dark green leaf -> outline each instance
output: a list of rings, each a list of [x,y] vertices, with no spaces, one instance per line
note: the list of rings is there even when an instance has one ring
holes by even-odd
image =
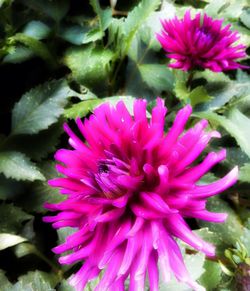
[[[12,134],[33,134],[48,128],[51,124],[55,123],[63,112],[63,109],[67,102],[68,97],[74,95],[74,94],[64,80],[54,80],[38,86],[34,88],[22,96],[19,102],[15,104],[13,111],[12,120]]]
[[[17,201],[18,205],[22,206],[25,210],[31,211],[33,212],[44,213],[48,211],[44,208],[44,202],[55,203],[60,202],[66,198],[65,195],[60,195],[58,189],[50,187],[47,182],[47,180],[52,179],[58,177],[58,173],[55,169],[55,164],[51,162],[44,162],[40,167],[42,172],[46,178],[46,181],[42,182],[38,181],[35,183],[33,185],[31,193],[25,193],[25,196],[21,196]]]
[[[167,67],[163,65],[153,64],[141,64],[143,65],[139,65],[139,70],[141,74],[142,78],[147,84],[150,88],[156,89],[158,93],[159,93],[163,91],[171,91],[173,88],[174,78],[172,73]]]
[[[203,221],[199,221],[199,225],[203,227],[208,227],[210,231],[211,231],[217,235],[224,243],[229,245],[233,245],[242,234],[243,232],[243,227],[240,220],[238,216],[235,212],[226,202],[221,199],[217,197],[213,197],[208,200],[207,205],[207,209],[213,212],[227,213],[228,217],[225,223],[218,224],[216,223],[211,223]]]
[[[55,21],[58,22],[65,16],[69,8],[69,1],[67,0],[38,0],[40,1],[34,0],[23,0],[24,4],[28,6],[34,10],[40,13],[42,13],[51,18]]]
[[[0,233],[19,234],[20,234],[23,227],[23,223],[29,220],[33,217],[22,210],[22,209],[11,204],[1,204],[0,207],[1,218],[0,223]]]
[[[40,131],[38,134],[30,135],[15,135],[8,139],[8,142],[5,143],[4,148],[13,151],[19,151],[27,155],[31,158],[37,161],[41,160],[41,159],[46,157],[50,153],[56,150],[56,146],[59,140],[59,137],[63,131],[62,125],[60,122],[59,124],[55,124],[49,127],[49,129]]]

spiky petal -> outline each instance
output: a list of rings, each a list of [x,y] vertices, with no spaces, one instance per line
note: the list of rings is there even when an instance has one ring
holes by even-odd
[[[66,124],[64,127],[69,136],[69,142],[74,149],[59,149],[54,157],[58,160],[57,170],[65,176],[49,181],[50,186],[61,188],[61,193],[67,196],[66,200],[57,204],[45,204],[48,209],[58,212],[55,216],[45,217],[44,221],[52,223],[54,228],[71,227],[76,228],[76,232],[67,237],[64,243],[54,248],[54,253],[59,254],[70,251],[59,259],[60,264],[72,264],[79,261],[85,261],[79,271],[69,281],[78,291],[82,291],[87,282],[98,276],[103,269],[103,275],[95,290],[112,290],[116,291],[123,290],[126,278],[130,277],[130,290],[135,291],[144,290],[145,277],[148,273],[150,290],[154,291],[158,290],[159,264],[165,281],[169,280],[172,272],[178,280],[188,283],[196,291],[200,286],[192,280],[185,267],[181,252],[174,238],[178,238],[186,243],[209,256],[214,256],[214,247],[194,234],[185,221],[185,218],[192,217],[215,222],[223,222],[226,218],[225,214],[207,212],[205,208],[207,198],[217,194],[234,184],[237,178],[237,167],[222,179],[209,185],[198,185],[199,179],[217,163],[224,159],[226,155],[225,150],[208,154],[202,162],[192,167],[192,164],[202,152],[212,138],[221,136],[216,131],[206,132],[207,120],[202,120],[184,133],[184,128],[193,109],[188,105],[178,112],[172,127],[166,135],[164,131],[164,121],[167,110],[162,99],[158,98],[149,121],[146,115],[146,101],[138,99],[134,103],[133,117],[121,100],[114,108],[107,103],[96,108],[91,116],[83,122],[78,118],[75,122],[84,138],[79,138]]]

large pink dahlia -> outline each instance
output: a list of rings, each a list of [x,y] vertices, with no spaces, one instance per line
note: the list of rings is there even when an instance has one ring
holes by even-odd
[[[164,131],[164,121],[167,110],[162,99],[158,98],[149,121],[146,115],[146,100],[135,100],[132,117],[122,101],[113,107],[106,103],[96,108],[88,120],[77,119],[76,123],[86,142],[78,137],[66,123],[64,127],[69,136],[69,142],[73,149],[59,149],[54,157],[63,164],[57,164],[57,170],[66,177],[48,181],[51,186],[61,188],[61,193],[67,195],[67,199],[57,204],[47,204],[46,208],[58,212],[57,216],[45,217],[45,222],[52,222],[54,228],[71,227],[76,229],[75,233],[67,237],[66,241],[52,250],[57,254],[71,251],[59,259],[61,264],[71,264],[82,260],[83,265],[70,281],[78,291],[83,290],[87,282],[97,276],[103,270],[102,277],[95,290],[100,291],[111,290],[115,291],[124,290],[125,279],[130,277],[130,290],[143,291],[146,273],[149,279],[150,290],[154,291],[158,290],[158,263],[165,280],[169,280],[172,272],[178,280],[188,283],[194,289],[198,289],[198,284],[191,279],[185,267],[181,252],[175,240],[176,237],[209,256],[213,256],[215,251],[213,246],[205,242],[192,232],[184,218],[190,217],[215,222],[223,222],[226,218],[226,214],[208,212],[205,208],[207,198],[221,192],[234,184],[237,178],[237,167],[223,178],[209,185],[198,185],[198,180],[212,167],[227,156],[225,150],[209,153],[201,163],[191,166],[204,149],[211,138],[220,136],[217,131],[205,132],[207,121],[203,119],[183,134],[184,128],[193,109],[188,105],[178,112],[172,127],[166,135]]]
[[[237,59],[246,57],[245,46],[241,44],[234,44],[240,38],[237,31],[234,32],[230,30],[231,25],[229,24],[222,28],[223,19],[218,20],[214,20],[205,13],[202,17],[200,13],[196,14],[195,18],[192,20],[189,9],[182,20],[176,17],[170,20],[162,20],[163,29],[161,33],[156,35],[163,48],[167,53],[168,57],[177,61],[169,65],[170,67],[185,70],[185,71],[200,68],[206,68],[216,72],[218,72],[240,68],[246,68],[246,66],[241,65],[236,62]]]

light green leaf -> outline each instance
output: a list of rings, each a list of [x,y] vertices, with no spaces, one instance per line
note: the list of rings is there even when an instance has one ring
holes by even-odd
[[[207,205],[207,209],[213,212],[227,213],[228,217],[225,223],[220,223],[220,224],[203,221],[198,220],[198,224],[202,227],[208,227],[210,231],[211,231],[217,235],[225,244],[229,245],[233,245],[242,234],[243,232],[243,227],[240,220],[238,215],[235,212],[228,204],[228,203],[217,197],[213,197],[209,199],[208,200]]]
[[[74,119],[78,117],[82,117],[86,116],[89,112],[93,111],[93,109],[103,102],[102,99],[91,99],[93,100],[89,100],[83,101],[73,105],[71,108],[65,110],[64,114],[66,118],[69,118]]]
[[[152,12],[143,24],[139,31],[139,34],[141,38],[148,48],[158,51],[160,50],[161,46],[156,37],[156,33],[160,33],[161,29],[162,31],[161,19],[169,19],[173,18],[176,14],[176,9],[173,3],[167,1],[163,1],[160,10],[155,12]]]
[[[22,210],[22,209],[11,204],[1,204],[0,207],[1,218],[0,223],[0,233],[4,233],[15,234],[19,233],[20,235],[22,228],[23,230],[23,223],[29,220],[33,217]]]
[[[249,118],[236,109],[232,109],[229,113],[228,118],[225,117],[212,112],[201,112],[194,115],[207,119],[211,122],[217,125],[219,125],[223,127],[232,137],[234,137],[238,144],[245,153],[250,157],[250,145],[248,135],[249,137],[250,120]]]
[[[111,96],[113,97],[109,97],[100,99],[95,99],[83,101],[73,105],[71,108],[65,110],[65,117],[74,119],[77,117],[82,117],[86,116],[89,112],[93,111],[96,107],[103,103],[108,102],[112,105],[115,106],[118,102],[122,100],[124,102],[128,109],[132,114],[133,110],[133,104],[134,98],[130,96]]]
[[[191,104],[194,107],[198,104],[206,102],[212,99],[213,98],[209,95],[208,94],[206,90],[203,86],[198,86],[190,92],[189,97]]]
[[[95,28],[89,31],[85,34],[81,43],[83,44],[87,44],[88,43],[93,42],[102,38],[103,34],[99,29],[100,28]]]
[[[204,268],[203,267],[205,259],[205,255],[201,253],[196,253],[198,254],[190,255],[185,255],[184,257],[184,261],[190,275],[192,279],[196,281],[203,273],[204,272]],[[169,283],[164,283],[162,279],[160,279],[159,287],[159,291],[189,291],[193,290],[193,289],[184,283],[179,282],[175,279],[177,278],[172,278]]]
[[[250,29],[250,8],[249,8],[245,10],[244,10],[241,15],[240,18],[240,19],[244,25]]]
[[[55,291],[54,287],[55,283],[54,284],[55,279],[49,274],[41,271],[37,271],[33,272],[30,272],[18,278],[18,282],[14,285],[12,287],[9,291]]]
[[[48,36],[50,32],[50,28],[44,23],[40,21],[31,21],[27,23],[22,32],[24,34],[31,37],[36,39],[39,40],[44,39]]]
[[[11,63],[15,64],[23,62],[35,56],[34,52],[30,49],[26,47],[21,45],[17,45],[14,50],[14,51],[6,55],[3,59],[3,63]]]
[[[240,168],[239,179],[239,180],[243,182],[247,182],[250,183],[250,163],[248,163],[246,164]]]
[[[104,50],[100,48],[96,48],[92,46],[88,46],[86,47],[79,47],[71,48],[66,51],[64,58],[64,63],[69,67],[72,72],[74,78],[81,84],[87,86],[92,87],[98,82],[99,86],[106,79],[108,74],[110,70],[110,63],[114,54],[110,50],[106,49]]]
[[[14,151],[2,151],[4,152],[0,152],[0,173],[2,173],[8,178],[12,178],[18,180],[27,180],[31,181],[38,180],[44,180],[44,176],[42,174],[37,168],[34,163],[32,163],[28,157],[22,153]]]
[[[108,27],[112,20],[112,12],[110,8],[104,9],[106,10],[101,9],[100,5],[99,0],[90,0],[90,3],[98,17],[100,31],[102,32],[102,36],[104,32]]]
[[[11,289],[11,285],[12,285],[9,281],[5,275],[5,272],[4,271],[0,269],[0,290],[3,291],[9,291]]]
[[[148,18],[150,14],[158,8],[161,2],[160,0],[143,0],[139,2],[139,5],[134,8],[128,15],[124,22],[124,30],[123,28],[125,38],[124,41],[124,48],[122,48],[123,53],[122,54],[123,56],[127,55],[129,49],[133,39],[139,28],[144,24],[146,19]]]
[[[32,244],[25,242],[20,244],[19,244],[15,246],[14,251],[15,254],[17,258],[21,258],[28,255],[32,254],[36,254],[37,251],[36,247]]]
[[[139,70],[141,74],[142,78],[147,84],[149,87],[158,90],[156,91],[160,93],[163,91],[171,91],[173,88],[174,78],[172,73],[165,65],[155,64],[142,64],[140,65],[139,66]]]
[[[59,33],[58,33],[61,38],[73,44],[78,45],[82,44],[85,34],[87,30],[86,28],[79,25],[71,25],[73,26],[65,25],[61,25],[59,29]]]
[[[199,283],[205,287],[206,289],[206,291],[211,291],[215,289],[218,285],[220,283],[221,277],[221,268],[219,263],[214,261],[206,260],[204,266],[202,267],[206,270],[205,271],[199,279]]]
[[[63,109],[67,102],[68,96],[74,96],[74,94],[67,84],[65,80],[54,80],[38,86],[30,90],[30,91],[23,95],[19,102],[15,104],[13,111],[12,118],[12,135],[17,134],[33,134],[48,128],[51,124],[55,123],[63,112]]]
[[[248,218],[248,221],[249,227],[245,226],[243,231],[243,235],[241,236],[240,240],[244,245],[247,251],[248,255],[249,258],[250,256],[250,218]]]
[[[6,233],[0,233],[0,251],[6,249],[6,248],[14,246],[23,242],[27,240],[27,239],[20,236]]]

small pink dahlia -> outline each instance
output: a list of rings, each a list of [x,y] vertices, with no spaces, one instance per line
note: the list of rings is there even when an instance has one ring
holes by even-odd
[[[193,109],[188,105],[178,112],[172,127],[166,135],[164,131],[164,121],[167,110],[162,99],[158,98],[149,121],[146,115],[146,100],[135,100],[132,117],[121,100],[114,108],[107,103],[96,108],[88,120],[77,119],[76,123],[86,142],[81,139],[65,124],[64,128],[69,136],[69,142],[73,149],[59,149],[54,158],[63,164],[57,164],[57,170],[66,177],[48,181],[51,186],[61,188],[61,193],[67,195],[67,199],[57,204],[46,204],[46,208],[59,213],[52,217],[45,217],[44,221],[53,223],[53,228],[72,227],[76,229],[75,233],[67,237],[65,242],[52,250],[57,254],[71,251],[59,259],[60,264],[71,264],[81,260],[84,264],[69,282],[78,290],[82,291],[88,281],[92,280],[103,270],[102,278],[94,290],[99,291],[111,290],[115,291],[124,290],[124,281],[130,277],[130,291],[144,291],[145,276],[149,277],[150,291],[158,291],[158,263],[166,283],[169,279],[172,272],[178,280],[185,282],[197,290],[200,286],[191,279],[185,267],[181,252],[175,239],[176,237],[209,256],[216,254],[213,246],[205,242],[192,232],[184,218],[196,218],[214,222],[223,222],[226,218],[226,214],[208,212],[205,207],[207,198],[223,191],[236,182],[237,176],[237,167],[223,178],[209,185],[200,185],[196,182],[212,167],[227,156],[225,150],[209,153],[201,163],[191,166],[205,148],[211,138],[220,136],[217,131],[205,132],[207,121],[203,119],[183,134],[184,128]]]
[[[209,69],[215,72],[219,72],[227,70],[231,70],[239,68],[247,68],[247,66],[240,65],[236,61],[237,59],[246,57],[245,50],[246,46],[234,43],[240,39],[239,35],[237,31],[234,32],[230,30],[231,25],[229,24],[222,28],[223,19],[219,20],[214,20],[206,14],[202,17],[200,13],[196,14],[195,18],[192,20],[189,9],[182,20],[176,17],[170,20],[161,20],[163,28],[161,34],[157,34],[157,37],[163,48],[167,53],[168,57],[177,61],[168,65],[173,68],[180,69],[185,71],[193,69],[202,68]]]

